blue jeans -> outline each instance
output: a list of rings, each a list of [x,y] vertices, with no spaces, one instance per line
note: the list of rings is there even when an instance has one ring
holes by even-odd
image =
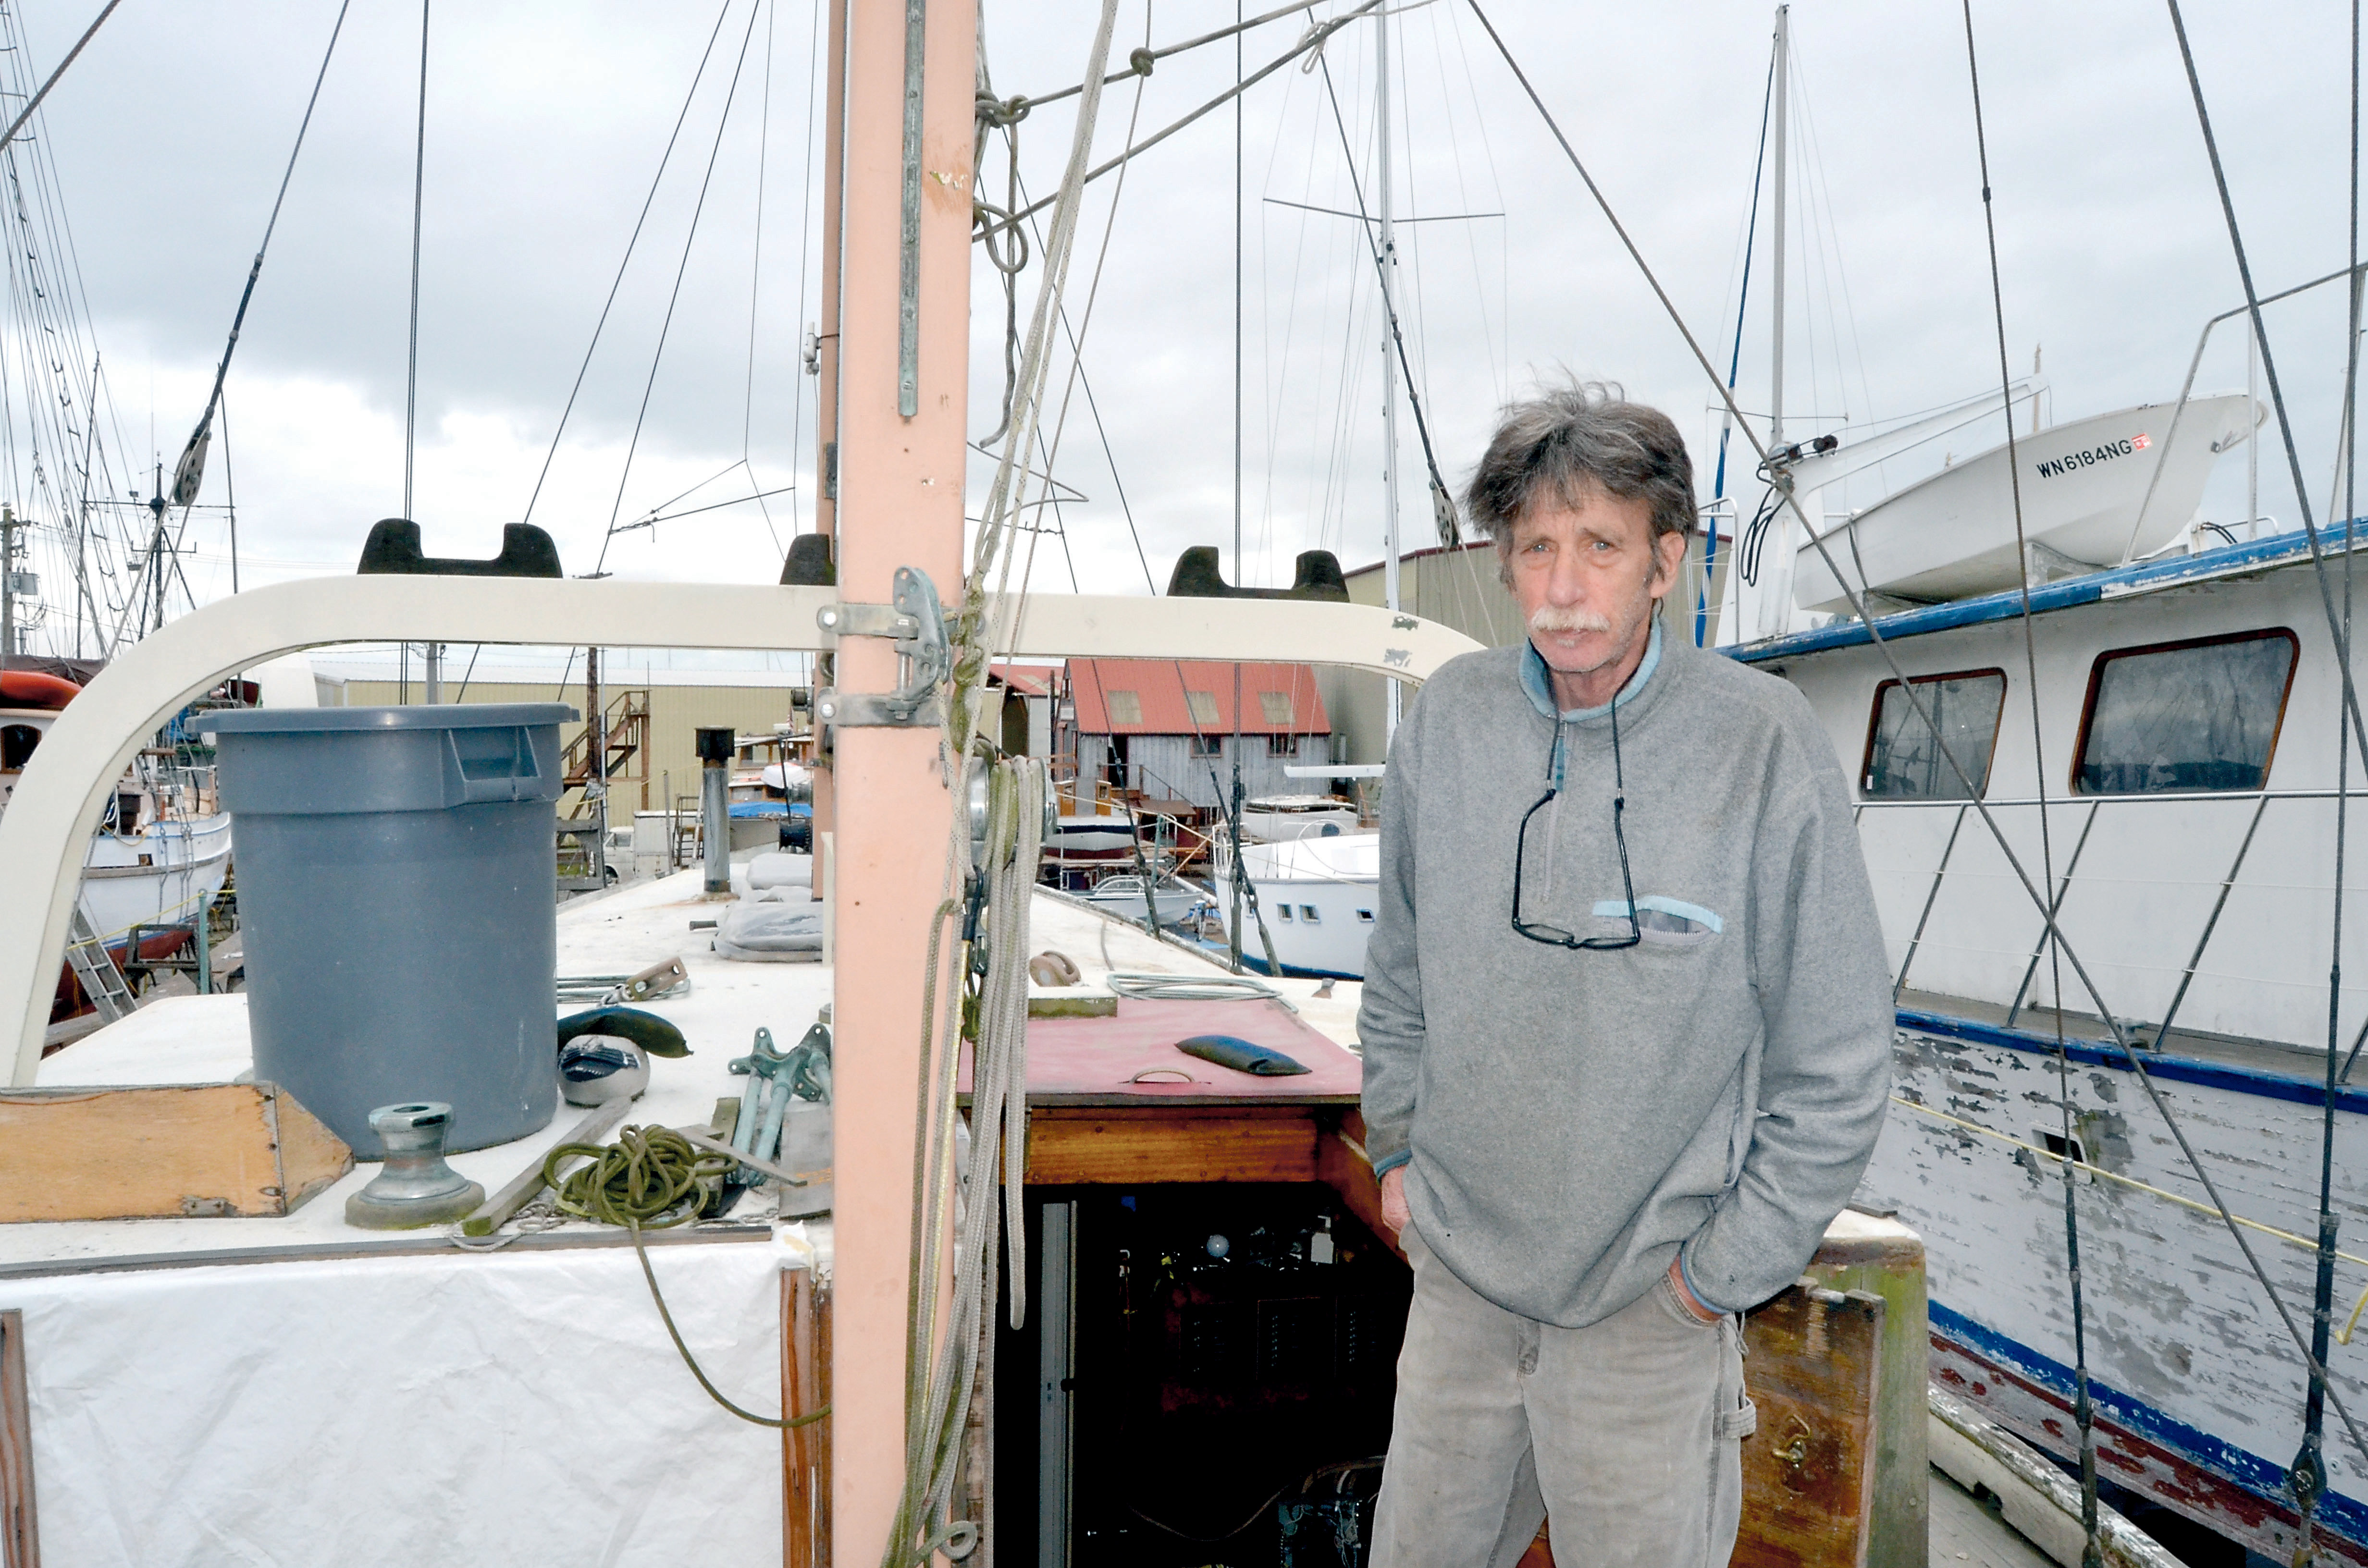
[[[1444,1267],[1409,1227],[1402,1238],[1414,1269],[1414,1297],[1399,1367],[1393,1436],[1378,1502],[1372,1568],[1511,1568],[1549,1516],[1558,1568],[1725,1568],[1734,1550],[1740,1516],[1740,1442],[1757,1420],[1743,1388],[1739,1326],[1733,1317],[1704,1326],[1679,1305],[1665,1281],[1612,1316],[1581,1329],[1564,1329],[1526,1320],[1480,1297]]]

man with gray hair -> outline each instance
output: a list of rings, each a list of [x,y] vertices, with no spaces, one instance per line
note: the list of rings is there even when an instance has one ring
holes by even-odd
[[[1791,685],[1665,634],[1656,608],[1678,583],[1696,515],[1690,460],[1671,421],[1601,385],[1566,385],[1508,409],[1468,488],[1467,513],[1492,538],[1529,631],[1525,643],[1452,660],[1428,682],[1394,739],[1383,801],[1381,886],[1360,1017],[1367,1148],[1416,1278],[1372,1559],[1375,1568],[1495,1568],[1516,1562],[1545,1515],[1565,1565],[1713,1568],[1729,1561],[1740,1513],[1739,1443],[1755,1423],[1740,1365],[1740,1314],[1797,1278],[1869,1159],[1884,1114],[1892,1023],[1886,961],[1841,768],[1805,700]]]

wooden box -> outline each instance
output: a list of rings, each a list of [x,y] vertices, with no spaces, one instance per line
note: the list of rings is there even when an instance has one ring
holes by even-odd
[[[281,1217],[292,1211],[352,1169],[348,1147],[286,1092],[268,1083],[0,1090],[0,1222],[182,1217]]]

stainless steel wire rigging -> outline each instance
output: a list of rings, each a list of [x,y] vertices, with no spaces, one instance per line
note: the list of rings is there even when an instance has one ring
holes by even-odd
[[[2102,1568],[2094,1412],[2087,1360],[2087,1323],[2080,1262],[2079,1222],[2074,1174],[2066,1162],[2060,1171],[2067,1283],[2074,1351],[2074,1413],[2078,1438],[2084,1568]],[[2009,357],[1995,218],[1971,0],[1962,0],[1973,119],[1979,169],[2012,506],[2018,558],[2029,559],[2012,406],[2013,378]],[[2043,885],[2054,886],[2051,827],[2046,799],[2046,772],[2029,572],[2021,575],[2021,613],[2041,846]],[[2062,1000],[2060,947],[2052,918],[2046,939],[2052,969],[2060,1135],[2067,1151],[2074,1146],[2070,1061],[2066,1047]],[[2061,910],[2060,893],[2050,912]]]
[[[424,204],[424,160],[428,72],[429,21],[432,0],[422,0],[422,16],[410,274],[407,377],[404,426],[402,516],[407,519],[413,517],[419,316],[419,294]]]
[[[723,0],[649,187],[591,335],[521,519],[530,521],[609,318],[693,102],[734,0]]]

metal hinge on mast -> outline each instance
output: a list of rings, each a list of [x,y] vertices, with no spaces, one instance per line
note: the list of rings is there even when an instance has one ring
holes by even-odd
[[[816,614],[821,629],[843,636],[890,638],[899,657],[897,687],[889,693],[849,693],[825,687],[814,695],[816,723],[840,727],[933,727],[944,722],[938,689],[952,668],[952,656],[940,602],[931,579],[917,568],[899,567],[894,574],[892,605],[843,602],[823,608]]]

